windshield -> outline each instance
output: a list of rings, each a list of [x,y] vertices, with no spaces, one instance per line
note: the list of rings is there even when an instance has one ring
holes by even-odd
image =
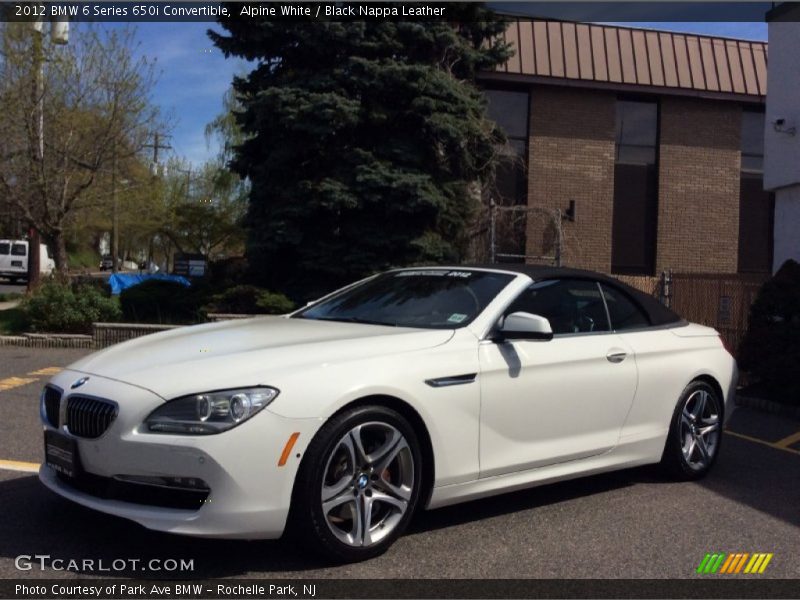
[[[319,303],[295,315],[295,318],[341,321],[405,327],[451,329],[465,326],[478,316],[502,289],[513,279],[514,275],[480,271],[443,269],[422,269],[386,273]]]

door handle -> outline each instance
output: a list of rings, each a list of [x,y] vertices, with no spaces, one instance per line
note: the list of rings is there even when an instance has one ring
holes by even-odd
[[[614,363],[620,363],[625,360],[627,356],[627,352],[621,351],[610,351],[606,357],[609,362]]]

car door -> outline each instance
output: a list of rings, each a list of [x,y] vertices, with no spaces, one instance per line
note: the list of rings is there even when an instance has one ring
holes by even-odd
[[[549,318],[554,335],[550,341],[509,340],[505,341],[483,340],[479,346],[481,394],[480,461],[481,478],[520,471],[601,454],[615,446],[636,391],[637,369],[631,350],[621,337],[611,331],[606,308],[597,281],[577,279],[553,279],[533,283],[504,312],[504,316],[520,310]]]

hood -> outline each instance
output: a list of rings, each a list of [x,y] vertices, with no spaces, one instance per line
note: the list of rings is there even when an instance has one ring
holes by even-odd
[[[72,370],[113,379],[145,388],[166,399],[192,392],[273,383],[285,371],[394,353],[412,352],[446,343],[453,336],[454,330],[432,330],[268,316],[178,328],[165,332],[143,336],[108,348],[83,358],[70,366]]]

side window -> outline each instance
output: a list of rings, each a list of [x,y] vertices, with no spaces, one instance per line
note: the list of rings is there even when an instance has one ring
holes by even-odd
[[[27,248],[25,244],[13,244],[11,251],[12,256],[26,256],[27,252]]]
[[[608,309],[612,326],[615,331],[620,331],[647,327],[651,324],[646,314],[623,293],[617,290],[612,287],[601,284]]]
[[[610,330],[603,300],[597,283],[589,280],[548,280],[534,283],[521,294],[506,311],[506,315],[520,311],[543,316],[549,320],[554,334],[566,334],[600,332]]]
[[[0,255],[8,255],[10,250],[10,244],[6,242],[2,242],[4,243],[0,243]]]

